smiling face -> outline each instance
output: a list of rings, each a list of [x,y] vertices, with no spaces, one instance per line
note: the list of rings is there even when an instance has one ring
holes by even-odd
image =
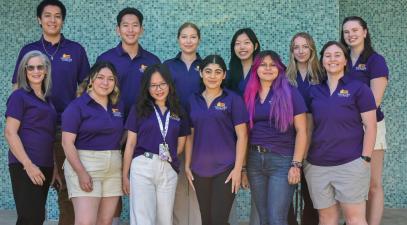
[[[347,45],[352,48],[361,46],[363,47],[365,39],[367,35],[367,30],[363,28],[359,22],[354,20],[351,20],[343,24],[343,37]]]
[[[159,72],[154,72],[151,76],[150,82],[149,89],[150,96],[154,99],[157,104],[159,103],[157,102],[165,103],[168,95],[169,93],[169,86],[168,84]]]
[[[258,68],[257,71],[258,76],[260,80],[260,82],[273,82],[278,76],[279,71],[275,63],[270,56],[265,56]]]
[[[28,61],[25,68],[26,68],[26,74],[27,80],[29,84],[31,87],[36,86],[41,86],[44,79],[45,79],[46,73],[46,67],[44,62],[42,58],[38,56],[30,59]]]
[[[98,96],[99,97],[107,97],[112,93],[116,83],[116,79],[111,70],[107,68],[102,68],[95,76],[92,80],[92,90],[93,94]]]
[[[241,33],[237,38],[234,44],[234,50],[236,55],[241,61],[251,59],[253,59],[253,54],[257,46],[256,47],[252,41],[251,43],[251,41],[246,33]]]
[[[300,63],[307,63],[310,58],[311,54],[311,49],[309,44],[306,39],[300,36],[299,36],[295,38],[293,44],[293,54],[296,61]]]
[[[346,64],[347,62],[344,51],[338,46],[336,45],[332,45],[328,47],[327,47],[325,51],[323,52],[322,61],[323,66],[326,71],[328,76],[331,76],[340,75],[344,73]]]
[[[133,14],[127,14],[122,17],[122,18],[119,26],[117,26],[116,31],[119,36],[120,36],[123,43],[130,46],[138,44],[139,39],[143,33],[144,30],[137,16]]]
[[[206,67],[202,69],[201,74],[202,79],[206,89],[217,89],[221,87],[222,82],[225,78],[226,76],[226,72],[222,69],[220,65],[213,63],[209,63]]]
[[[52,5],[48,5],[46,6],[45,6],[42,12],[41,17],[37,18],[40,25],[41,25],[43,32],[44,35],[49,36],[55,36],[60,34],[62,29],[63,23],[63,17],[61,11],[61,9],[57,6]]]
[[[192,54],[196,53],[200,41],[197,30],[192,27],[185,27],[180,33],[178,40],[179,45],[183,53]]]

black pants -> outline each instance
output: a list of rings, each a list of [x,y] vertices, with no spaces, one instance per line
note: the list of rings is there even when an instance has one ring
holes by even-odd
[[[305,177],[303,172],[302,170],[301,177],[301,191],[302,199],[304,202],[304,207],[302,212],[301,225],[318,225],[319,223],[319,219],[318,210],[314,209],[312,201],[310,197],[309,191]],[[293,204],[291,204],[288,215],[288,224],[291,225],[298,225],[295,215],[294,210]]]
[[[235,196],[231,191],[231,185],[232,181],[230,181],[225,185],[225,181],[229,174],[230,174],[231,170],[230,169],[222,173],[212,177],[200,177],[196,174],[194,174],[194,186],[196,190],[197,197],[201,213],[202,225],[227,225],[230,212]]]
[[[45,219],[45,206],[47,198],[49,188],[52,177],[53,172],[53,168],[45,167],[40,167],[40,169],[44,175],[46,179],[42,186],[34,185],[21,164],[9,164],[9,169],[14,198],[18,217],[17,220],[16,225],[42,225]]]

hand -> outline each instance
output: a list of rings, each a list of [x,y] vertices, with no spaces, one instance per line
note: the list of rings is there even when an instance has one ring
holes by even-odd
[[[30,164],[24,167],[24,169],[29,177],[33,183],[33,184],[41,186],[44,184],[45,178],[44,174],[41,171],[35,164],[31,163]]]
[[[288,174],[288,181],[290,185],[298,184],[301,180],[301,169],[296,167],[290,167]]]
[[[193,182],[194,178],[192,174],[192,172],[190,168],[190,167],[185,166],[185,174],[187,178],[189,183],[194,191],[195,191],[194,185]]]
[[[130,182],[128,176],[123,176],[122,181],[122,188],[125,195],[129,195],[130,193]]]
[[[62,186],[63,186],[62,181],[62,179],[58,171],[58,169],[56,165],[55,165],[53,170],[53,174],[52,179],[50,185],[51,186],[53,186],[57,191],[61,190]]]
[[[244,189],[249,189],[250,187],[248,179],[247,172],[242,172],[241,181],[241,187]]]
[[[91,192],[93,189],[93,184],[92,179],[88,173],[89,172],[85,171],[79,174],[78,175],[79,183],[82,190],[86,192]]]
[[[241,170],[234,168],[231,172],[227,178],[225,182],[225,184],[232,180],[232,193],[238,194],[236,193],[239,191],[241,183]]]

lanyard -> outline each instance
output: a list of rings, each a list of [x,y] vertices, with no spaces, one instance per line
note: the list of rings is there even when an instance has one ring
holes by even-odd
[[[167,134],[168,130],[169,124],[170,111],[168,111],[168,112],[165,119],[165,124],[163,128],[163,124],[159,114],[155,106],[153,106],[153,107],[155,111],[156,117],[158,121],[160,130],[161,133],[164,141],[164,143],[166,143],[165,138]]]

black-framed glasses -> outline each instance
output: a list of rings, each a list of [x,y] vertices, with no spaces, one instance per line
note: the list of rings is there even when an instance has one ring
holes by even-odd
[[[168,84],[166,83],[162,83],[158,84],[150,84],[150,87],[148,87],[152,90],[158,90],[158,88],[162,90],[166,89],[168,86]]]
[[[45,70],[45,66],[43,65],[26,65],[25,67],[27,71],[31,71],[30,72],[35,70],[36,68],[37,70],[38,71],[43,71]]]

